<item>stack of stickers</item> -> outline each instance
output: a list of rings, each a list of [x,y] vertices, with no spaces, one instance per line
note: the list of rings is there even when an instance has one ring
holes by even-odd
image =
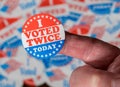
[[[120,0],[0,0],[0,87],[21,87],[25,84],[32,86],[39,86],[45,83],[52,87],[65,87],[69,87],[69,78],[73,70],[74,70],[78,67],[83,65],[84,63],[76,58],[72,58],[72,57],[59,54],[59,52],[64,44],[65,37],[64,30],[75,34],[88,36],[100,39],[105,41],[118,47],[120,47],[120,16],[119,18],[120,12]]]

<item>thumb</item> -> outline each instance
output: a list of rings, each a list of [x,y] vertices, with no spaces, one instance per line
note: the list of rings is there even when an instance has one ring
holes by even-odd
[[[109,72],[93,68],[91,66],[85,65],[87,66],[80,67],[75,70],[72,74],[70,80],[70,87],[120,87],[120,80],[116,77],[118,76],[114,74]]]

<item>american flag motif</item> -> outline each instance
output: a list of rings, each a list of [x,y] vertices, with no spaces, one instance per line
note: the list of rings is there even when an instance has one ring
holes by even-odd
[[[93,23],[95,19],[95,15],[86,15],[82,16],[82,17],[80,21],[81,24],[86,24],[90,25],[93,24]]]
[[[13,59],[11,59],[9,60],[5,63],[1,65],[1,67],[5,72],[9,74],[10,73],[18,69],[21,65],[22,64]]]
[[[51,82],[56,81],[62,80],[67,76],[59,69],[55,69],[47,72],[46,73],[49,78]]]
[[[105,30],[105,26],[96,26],[98,27],[94,27],[92,31],[91,36],[95,38],[100,38],[98,39],[102,38],[103,34],[104,35]]]
[[[6,77],[4,75],[0,74],[0,81],[3,81],[1,80],[6,79]]]
[[[7,48],[6,50],[7,56],[12,57],[16,56],[18,50],[17,46],[16,48]]]

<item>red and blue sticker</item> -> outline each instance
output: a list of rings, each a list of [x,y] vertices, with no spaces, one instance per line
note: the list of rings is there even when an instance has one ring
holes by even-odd
[[[47,14],[37,14],[33,16],[28,19],[25,23],[22,30],[22,42],[25,49],[30,55],[38,59],[41,59],[53,57],[61,50],[64,44],[65,36],[64,28],[63,27],[61,23],[58,19],[51,15]]]

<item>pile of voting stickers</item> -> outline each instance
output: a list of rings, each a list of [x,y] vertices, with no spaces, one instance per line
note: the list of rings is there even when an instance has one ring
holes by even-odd
[[[0,0],[0,87],[25,87],[29,86],[40,87],[69,87],[69,81],[71,73],[78,67],[84,65],[84,63],[79,59],[64,55],[57,53],[56,55],[52,55],[56,52],[52,50],[52,53],[43,55],[41,57],[45,56],[47,58],[43,58],[39,59],[40,55],[35,55],[34,52],[32,57],[27,51],[31,53],[34,51],[29,51],[31,49],[24,49],[24,47],[22,41],[21,35],[23,32],[23,27],[26,21],[34,15],[43,13],[51,15],[55,17],[56,19],[52,21],[59,21],[54,23],[58,24],[61,23],[59,26],[63,25],[64,30],[74,34],[92,37],[95,38],[102,40],[118,47],[120,47],[120,0]],[[53,49],[56,46],[61,47],[64,42],[65,37],[64,39],[61,35],[62,39],[59,43],[59,45],[52,45]],[[53,32],[57,32],[58,26],[53,26],[54,31],[50,31]],[[37,50],[42,51],[40,50],[44,50],[47,48],[40,48]],[[37,34],[34,30],[33,36],[34,36],[38,35]],[[30,37],[29,33],[25,34],[29,37]],[[46,20],[49,16],[45,16]],[[52,56],[49,59],[48,55]],[[39,24],[41,20],[38,20]],[[57,47],[55,50],[58,51]],[[39,57],[37,58],[33,56],[35,56]],[[37,19],[35,18],[33,17],[33,19]],[[29,24],[29,22],[26,23]],[[27,47],[26,44],[25,47]],[[51,47],[48,48],[51,49]],[[36,51],[36,49],[33,50]]]

